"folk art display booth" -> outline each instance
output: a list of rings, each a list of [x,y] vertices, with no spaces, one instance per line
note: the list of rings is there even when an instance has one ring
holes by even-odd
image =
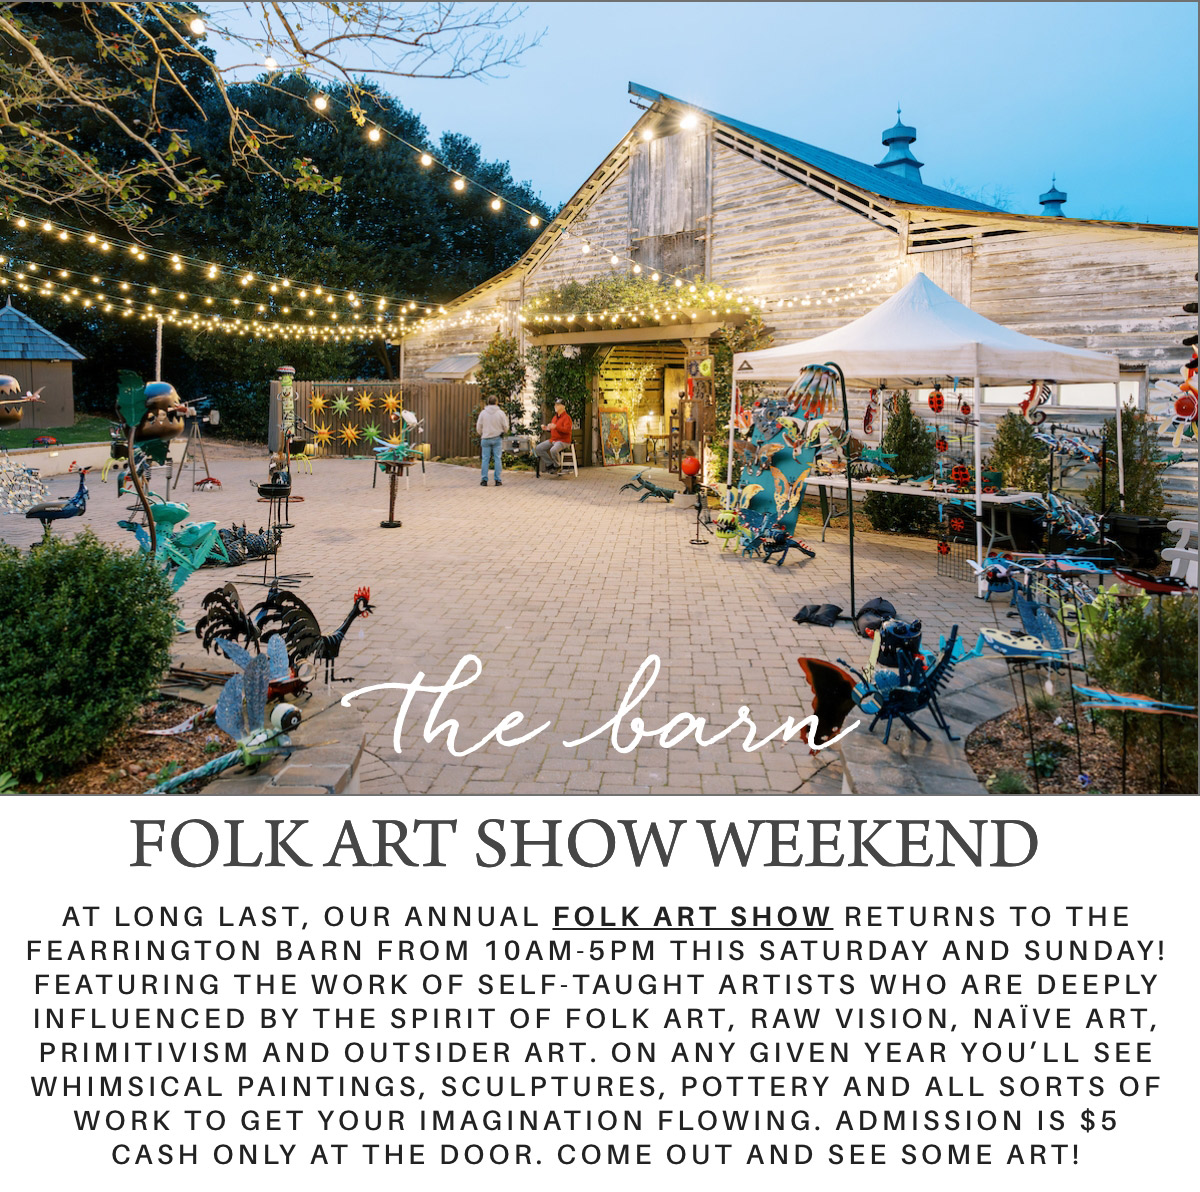
[[[749,518],[778,519],[789,533],[794,527],[804,486],[829,483],[843,489],[852,510],[855,467],[847,464],[829,481],[814,473],[823,450],[829,447],[862,466],[881,461],[880,450],[852,444],[846,385],[862,389],[933,382],[957,383],[970,378],[976,403],[985,385],[1050,380],[1062,383],[1105,382],[1113,384],[1114,409],[1118,400],[1119,367],[1116,358],[1102,353],[1060,346],[1003,327],[974,312],[918,273],[906,286],[869,313],[839,329],[813,339],[733,355],[733,414],[730,425],[729,483],[735,455],[741,454],[743,466],[735,504]],[[974,465],[969,487],[928,480],[921,489],[873,484],[873,489],[946,501],[967,491],[973,497],[976,532],[976,563],[983,563],[983,476],[979,417],[968,406],[963,416],[972,428]],[[739,394],[747,382],[792,383],[786,395],[743,404]],[[851,602],[854,607],[854,536],[851,516],[849,536]],[[881,417],[878,443],[882,443],[884,424]]]

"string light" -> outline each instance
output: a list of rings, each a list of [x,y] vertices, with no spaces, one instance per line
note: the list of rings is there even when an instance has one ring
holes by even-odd
[[[492,210],[499,212],[502,208],[502,202],[498,197],[492,199],[489,205]]]
[[[421,153],[419,160],[421,165],[427,167],[433,164],[433,159],[431,155],[427,153]]]
[[[271,70],[277,69],[278,63],[275,58],[271,56],[267,56],[264,60],[264,65]]]
[[[313,106],[316,110],[322,112],[326,111],[329,105],[328,99],[325,95],[317,93],[312,100]]]
[[[535,214],[530,216],[528,222],[531,227],[536,228],[539,226],[541,221],[539,217]]]
[[[378,143],[381,138],[381,131],[376,127],[372,127],[367,134],[368,140],[374,143]]]
[[[460,177],[456,177],[453,181],[452,185],[455,190],[460,192],[464,190],[466,184],[464,179]]]
[[[194,17],[189,22],[188,26],[191,32],[197,36],[203,36],[206,31],[206,24],[200,17]]]

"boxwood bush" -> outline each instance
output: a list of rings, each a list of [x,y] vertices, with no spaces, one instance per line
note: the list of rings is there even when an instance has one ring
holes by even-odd
[[[53,538],[27,553],[0,542],[0,768],[22,777],[59,775],[100,750],[112,733],[121,727],[153,692],[169,664],[176,609],[168,581],[148,555],[103,544],[88,529],[71,540]]]

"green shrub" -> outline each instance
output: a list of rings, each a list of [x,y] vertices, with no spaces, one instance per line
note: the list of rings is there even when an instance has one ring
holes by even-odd
[[[1154,419],[1141,411],[1122,408],[1122,443],[1125,486],[1125,513],[1150,517],[1159,517],[1165,508],[1161,475],[1164,461]],[[1103,433],[1105,447],[1111,458],[1106,471],[1105,492],[1101,491],[1100,474],[1096,474],[1086,489],[1085,496],[1088,505],[1097,512],[1119,511],[1118,478],[1116,463],[1116,419],[1105,420]]]
[[[1045,492],[1049,474],[1049,455],[1047,446],[1034,438],[1035,430],[1019,413],[1008,411],[997,422],[990,451],[984,459],[984,469],[1002,472],[1005,486],[1028,492]]]
[[[896,458],[888,461],[897,475],[920,476],[934,472],[936,456],[934,440],[919,417],[913,411],[908,391],[900,391],[896,396],[896,404],[888,419],[881,446],[884,454],[895,454]],[[883,496],[872,492],[864,500],[863,509],[875,529],[883,531],[918,532],[930,529],[937,522],[937,503],[920,497]]]
[[[1104,689],[1158,698],[1160,666],[1162,673],[1162,697],[1166,702],[1195,706],[1197,702],[1197,597],[1180,595],[1162,597],[1160,631],[1157,600],[1144,594],[1119,600],[1106,596],[1100,600],[1102,615],[1088,619],[1088,684]],[[1180,717],[1129,713],[1125,721],[1130,747],[1152,749],[1156,757],[1159,725],[1162,721],[1167,791],[1194,793],[1197,788],[1197,748],[1196,721]],[[1120,713],[1099,713],[1099,719],[1119,743],[1122,730]]]
[[[68,542],[55,537],[28,554],[0,543],[0,732],[0,761],[17,775],[60,774],[97,751],[153,691],[169,663],[176,610],[167,579],[146,553],[125,551],[102,543],[88,530]]]

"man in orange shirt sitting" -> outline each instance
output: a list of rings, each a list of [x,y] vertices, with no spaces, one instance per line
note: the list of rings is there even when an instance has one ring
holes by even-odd
[[[559,470],[559,456],[571,442],[573,426],[572,419],[566,410],[565,403],[559,400],[554,403],[556,412],[550,422],[542,425],[542,429],[550,432],[549,439],[538,444],[535,448],[535,452],[539,458],[541,468],[551,474],[557,474]]]

